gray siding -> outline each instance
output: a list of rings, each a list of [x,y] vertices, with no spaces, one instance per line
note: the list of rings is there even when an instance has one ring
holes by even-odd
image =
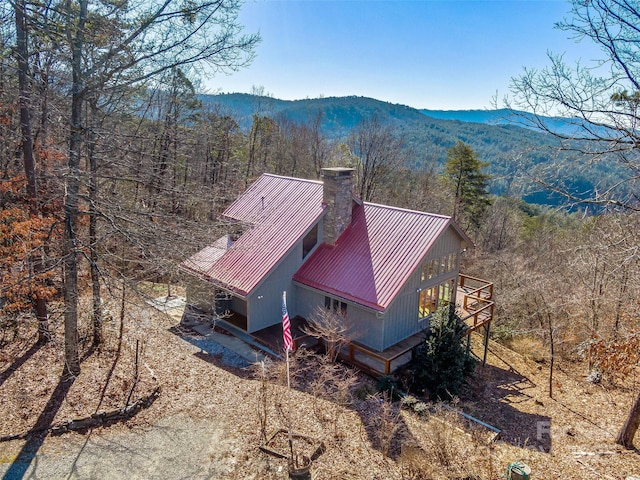
[[[247,316],[247,301],[244,299],[234,296],[232,296],[231,301],[231,309],[235,312],[244,316]]]
[[[419,324],[418,319],[418,310],[419,292],[417,292],[420,275],[420,270],[414,272],[409,280],[386,311],[383,334],[383,350],[414,334],[423,329],[426,325]]]
[[[302,239],[304,235],[296,245],[269,274],[265,280],[248,296],[247,329],[250,334],[278,323],[282,321],[282,292],[287,291],[287,305],[288,313],[291,318],[297,315],[302,315],[298,312],[297,289],[293,287],[292,277],[302,264],[303,260],[302,256],[303,252]],[[320,220],[318,230],[318,240],[322,239],[322,223]]]
[[[267,276],[265,280],[245,299],[232,295],[230,307],[232,311],[247,317],[247,332],[252,333],[281,322],[282,318],[282,292],[287,290],[287,298],[288,310],[290,317],[297,315],[296,305],[298,304],[296,297],[297,289],[293,288],[292,278],[303,262],[302,254],[303,250],[302,242],[303,236],[296,245],[276,266]],[[184,274],[187,291],[187,303],[212,314],[215,310],[215,297],[216,287],[211,283],[188,274]],[[318,240],[321,241],[323,233],[322,218],[318,225]]]
[[[295,285],[296,297],[296,310],[297,314],[306,319],[310,319],[317,307],[324,307],[324,293],[319,292],[299,285]]]
[[[420,290],[436,285],[450,279],[455,279],[457,285],[460,260],[458,255],[457,265],[454,270],[421,282],[422,265],[432,259],[438,258],[453,252],[460,252],[462,245],[462,239],[453,228],[449,227],[438,239],[412,274],[392,303],[385,312],[385,318],[383,336],[383,349],[388,348],[410,336],[422,330],[428,326],[428,321],[419,321],[418,309]]]
[[[386,348],[383,342],[383,336],[384,316],[369,310],[360,308],[356,306],[349,305],[348,310],[348,317],[350,322],[352,322],[357,333],[354,337],[354,340],[366,346],[378,351],[382,351]]]
[[[372,311],[356,304],[334,296],[347,304],[347,317],[349,322],[353,328],[354,334],[352,339],[366,346],[379,351],[383,351],[383,318]],[[299,315],[307,319],[312,319],[314,313],[318,307],[324,308],[325,304],[325,294],[307,287],[296,285],[297,310]]]
[[[282,292],[287,291],[287,303],[289,316],[293,317],[296,313],[292,307],[295,303],[295,297],[292,287],[292,277],[302,263],[302,246],[300,241],[269,274],[266,280],[255,289],[248,298],[247,332],[252,333],[276,324],[282,321]]]

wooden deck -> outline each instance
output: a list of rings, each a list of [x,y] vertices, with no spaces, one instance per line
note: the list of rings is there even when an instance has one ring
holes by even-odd
[[[495,304],[493,300],[493,284],[484,280],[462,274],[460,274],[459,278],[456,302],[456,307],[462,319],[470,328],[468,334],[482,327],[489,325],[493,318],[494,308]]]
[[[462,319],[469,327],[467,334],[467,353],[470,349],[470,345],[471,333],[484,326],[484,352],[482,361],[483,365],[486,363],[491,322],[493,318],[495,304],[493,300],[493,284],[484,280],[466,275],[460,274],[459,279],[456,306],[459,313]]]
[[[399,368],[412,360],[414,351],[417,346],[424,341],[425,335],[421,331],[387,349],[382,352],[377,352],[355,342],[353,342],[344,348],[339,357],[344,361],[375,377],[391,374]]]
[[[412,359],[414,350],[424,339],[424,333],[420,332],[408,338],[381,352],[376,352],[354,341],[341,352],[341,357],[344,361],[353,365],[373,376],[377,377],[390,374],[407,363]],[[467,335],[484,326],[487,336],[489,326],[493,318],[494,307],[493,294],[493,283],[477,278],[460,274],[456,299],[456,309],[461,318],[469,327]]]

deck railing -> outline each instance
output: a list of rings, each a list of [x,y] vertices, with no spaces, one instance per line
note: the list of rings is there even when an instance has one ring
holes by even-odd
[[[463,274],[459,274],[459,288],[465,290],[470,289],[465,293],[469,296],[483,298],[490,301],[493,297],[493,290],[494,284],[485,280]]]
[[[295,336],[293,339],[293,347],[294,351],[298,350],[299,347],[305,344],[306,341],[313,338],[315,342],[316,341],[317,341],[315,338],[308,334],[303,334],[305,335]]]
[[[462,302],[462,309],[466,314],[462,319],[467,324],[471,323],[470,328],[470,332],[492,321],[495,304],[493,300],[493,290],[494,284],[485,280],[463,274],[459,274],[459,289],[463,295]],[[469,322],[470,318],[473,321]]]

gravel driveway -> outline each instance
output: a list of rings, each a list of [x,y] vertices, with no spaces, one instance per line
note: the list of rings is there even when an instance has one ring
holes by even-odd
[[[239,459],[229,453],[237,450],[239,439],[230,428],[215,421],[204,419],[194,419],[182,414],[162,419],[150,427],[120,428],[115,431],[104,431],[86,435],[74,434],[61,437],[49,437],[29,464],[18,462],[12,463],[18,451],[7,452],[7,448],[16,448],[20,445],[0,444],[0,476],[5,480],[28,478],[37,479],[198,479],[252,478],[246,471],[248,458]],[[239,476],[238,467],[246,472]]]

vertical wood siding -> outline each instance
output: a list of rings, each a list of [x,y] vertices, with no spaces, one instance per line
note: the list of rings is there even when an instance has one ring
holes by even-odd
[[[354,330],[354,340],[366,346],[379,351],[383,351],[383,318],[379,318],[376,313],[347,301],[347,317]],[[301,316],[310,320],[318,307],[324,308],[325,303],[325,294],[296,284],[297,313]]]
[[[456,287],[459,269],[459,255],[455,269],[428,280],[421,281],[421,272],[422,264],[432,259],[439,258],[452,252],[460,252],[462,245],[462,240],[453,227],[449,228],[443,232],[425,256],[417,269],[413,272],[403,288],[386,311],[384,317],[383,350],[424,329],[428,326],[428,320],[419,323],[418,310],[420,290],[439,284],[450,279],[455,279]]]
[[[287,302],[289,317],[296,316],[296,294],[292,282],[292,277],[302,263],[302,243],[301,240],[269,274],[266,280],[248,296],[247,331],[251,333],[276,324],[282,321],[282,292],[287,291]]]
[[[299,269],[303,262],[303,249],[302,240],[308,232],[307,230],[285,257],[268,275],[265,281],[256,288],[248,297],[247,330],[251,333],[276,324],[282,320],[282,292],[287,291],[287,307],[290,318],[300,314],[297,307],[300,303],[297,298],[298,289],[294,288],[292,278],[295,272]],[[321,241],[323,232],[322,221],[318,222],[318,241]],[[307,255],[306,260],[317,246]]]

